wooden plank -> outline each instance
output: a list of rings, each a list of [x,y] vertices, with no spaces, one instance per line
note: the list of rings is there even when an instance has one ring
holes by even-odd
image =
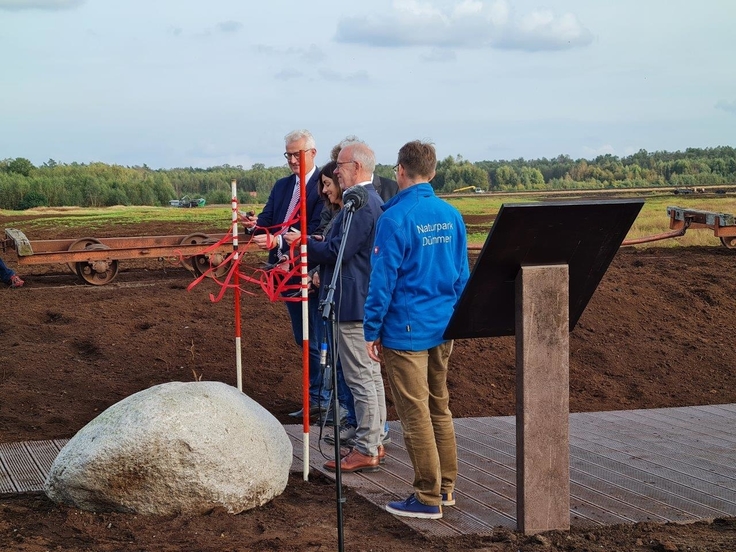
[[[636,480],[648,482],[674,494],[702,504],[717,511],[722,515],[736,515],[736,504],[724,498],[726,496],[736,496],[736,490],[731,490],[697,479],[685,476],[676,470],[655,463],[610,446],[611,442],[605,435],[596,436],[591,434],[586,441],[576,439],[573,446],[594,454],[599,458],[599,463]]]
[[[24,442],[23,445],[34,463],[37,467],[39,471],[43,476],[44,480],[50,471],[52,464],[59,452],[59,450],[56,446],[53,441],[38,441],[34,442]]]
[[[605,449],[589,452],[575,446],[579,437],[581,421],[589,419],[595,420],[600,413],[595,414],[573,415],[582,417],[576,421],[571,422],[571,481],[590,487],[592,483],[585,477],[586,471],[583,455],[588,454],[597,460],[602,469],[606,470],[600,483],[592,487],[601,492],[613,485],[623,486],[633,493],[646,495],[657,494],[665,503],[656,510],[656,515],[675,520],[689,520],[715,517],[724,515],[724,512],[686,498],[686,494],[691,492],[690,488],[678,486],[674,492],[659,494],[660,488],[650,485],[643,486],[644,482],[652,479],[652,472],[645,470],[632,470],[632,466],[627,462],[611,461],[606,458]],[[607,423],[604,428],[594,425],[582,434],[604,435],[600,439],[609,443],[611,426]],[[587,497],[582,487],[572,493],[576,501]],[[513,431],[509,422],[507,434],[509,440],[513,438]],[[497,429],[502,426],[501,420],[494,418],[494,425]],[[671,481],[663,482],[659,481],[659,485],[672,485]],[[488,419],[480,419],[480,423],[485,424]],[[638,517],[637,520],[646,520],[648,517]],[[626,501],[635,499],[631,497],[626,497]],[[462,423],[467,424],[469,419],[465,419]],[[726,468],[729,473],[734,470]]]
[[[639,508],[633,508],[626,502],[614,496],[610,496],[600,490],[593,487],[586,486],[585,481],[576,480],[573,476],[576,472],[576,467],[571,465],[571,504],[570,511],[572,516],[581,524],[610,524],[631,522],[648,515]],[[487,419],[464,419],[463,423],[467,427],[474,425],[477,431],[481,434]],[[510,456],[514,444],[510,441],[514,438],[514,433],[510,429],[505,435],[507,452]],[[571,455],[571,461],[576,460]]]
[[[596,488],[627,500],[632,500],[631,495],[642,497],[641,504],[654,509],[664,517],[672,521],[685,521],[697,519],[708,519],[724,515],[719,511],[683,496],[683,489],[666,489],[652,474],[640,470],[632,474],[625,463],[610,461],[596,452],[589,452],[574,445],[571,451],[576,470],[570,477],[577,479],[579,473],[586,473],[588,477],[597,479]]]
[[[2,462],[7,468],[8,473],[13,486],[17,492],[28,492],[42,490],[46,474],[42,472],[33,460],[24,443],[2,443],[0,446],[0,455],[2,455]]]
[[[733,414],[736,413],[736,405],[730,405],[726,404],[724,405],[702,405],[690,407],[695,410],[702,411],[714,416],[723,417],[728,421],[733,419]]]
[[[383,509],[388,501],[406,498],[412,491],[413,471],[403,444],[403,438],[398,429],[392,432],[392,443],[387,450],[387,461],[382,471],[365,474],[359,473],[342,475],[342,484],[354,489],[371,502]],[[441,536],[449,536],[461,534],[492,534],[494,526],[503,525],[511,528],[515,525],[513,519],[507,519],[484,507],[476,497],[467,502],[462,502],[455,507],[445,507],[443,519],[435,523],[409,518],[398,518],[418,532]],[[334,480],[334,473],[323,469],[321,455],[315,455],[310,463],[310,467],[322,473],[329,478]],[[317,438],[310,440],[310,450],[317,447]],[[295,449],[295,454],[300,454],[302,449]]]
[[[635,420],[631,419],[617,427],[607,424],[606,431],[611,443],[616,442],[623,446],[628,445],[627,450],[645,455],[651,455],[655,454],[678,457],[682,462],[699,468],[722,474],[726,477],[736,479],[736,474],[732,469],[736,455],[733,447],[724,447],[720,445],[706,444],[702,442],[694,442],[692,438],[680,430],[671,431],[665,430],[656,432],[655,438],[647,434],[652,432],[652,426],[648,424],[642,424]],[[581,421],[574,430],[587,428],[586,432],[600,432],[600,424],[593,422],[585,422]],[[632,440],[632,436],[641,435],[637,447],[636,441]]]
[[[12,493],[17,492],[17,489],[13,483],[10,470],[5,464],[3,457],[2,448],[0,448],[0,493]]]
[[[675,408],[677,409],[669,409],[665,412],[653,411],[636,411],[631,414],[645,420],[649,420],[657,425],[667,423],[666,427],[678,428],[694,432],[701,436],[706,436],[716,442],[721,442],[725,445],[736,446],[736,435],[733,424],[726,426],[722,424],[723,418],[708,416],[696,410]]]
[[[515,527],[515,519],[513,515],[514,502],[504,502],[503,497],[499,497],[492,487],[484,486],[486,473],[474,471],[474,467],[463,453],[462,445],[458,447],[459,470],[455,493],[458,501],[457,506],[450,508],[445,508],[445,517],[449,511],[457,518],[456,523],[461,523],[463,530],[467,527],[476,526],[475,532],[479,534],[491,533],[494,526],[502,525],[511,528]],[[387,449],[387,460],[384,470],[399,474],[405,484],[405,490],[392,497],[402,499],[412,492],[412,484],[414,476],[414,472],[404,446],[403,435],[399,430],[392,433],[392,443]],[[462,436],[456,431],[457,438],[462,441]],[[459,518],[458,511],[464,516]]]
[[[727,446],[736,444],[736,434],[726,421],[728,418],[717,416],[706,416],[702,412],[696,415],[683,413],[680,409],[662,409],[664,412],[649,412],[645,410],[605,412],[601,414],[601,420],[616,421],[621,419],[638,421],[639,423],[646,424],[658,430],[665,430],[676,432],[684,429],[690,432],[697,431],[699,437],[707,437],[710,442]]]

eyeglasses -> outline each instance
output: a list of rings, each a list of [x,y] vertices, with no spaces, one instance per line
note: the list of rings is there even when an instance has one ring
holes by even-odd
[[[393,172],[396,177],[398,173],[398,170],[399,164],[396,164],[393,168]]]
[[[292,157],[296,160],[300,159],[299,158],[300,152],[299,151],[295,152],[284,152],[283,155],[289,161]],[[310,148],[312,149],[305,150],[305,154],[310,151],[314,151],[314,148]]]
[[[336,162],[336,166],[337,165],[335,170],[339,170],[341,165],[353,163],[358,163],[355,161],[345,161],[341,162]]]

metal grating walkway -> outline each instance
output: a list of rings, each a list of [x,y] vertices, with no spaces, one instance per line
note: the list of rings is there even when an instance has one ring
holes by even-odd
[[[736,404],[693,407],[570,414],[570,433],[571,525],[578,526],[646,521],[663,522],[684,522],[736,515]],[[457,492],[457,506],[445,508],[443,519],[438,521],[399,518],[415,530],[428,535],[490,534],[497,525],[515,529],[515,417],[495,417],[491,418],[463,418],[455,420],[460,464]],[[56,455],[68,439],[0,444],[0,493],[39,491]],[[382,508],[387,501],[406,497],[411,491],[413,472],[404,447],[400,424],[391,421],[392,444],[387,447],[387,462],[380,472],[365,474],[343,474],[343,483]],[[302,472],[302,425],[288,425],[286,429],[294,445],[293,471]],[[310,436],[310,465],[332,478],[332,473],[322,470],[324,459],[318,449],[317,434],[315,430]],[[323,444],[323,451],[329,455],[333,449]]]

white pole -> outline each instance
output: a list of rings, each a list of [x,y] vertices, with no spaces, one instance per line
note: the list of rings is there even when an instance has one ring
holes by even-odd
[[[309,331],[308,308],[308,278],[307,255],[307,214],[305,160],[305,151],[299,151],[300,166],[300,221],[301,241],[300,252],[301,272],[302,336],[303,392],[306,396],[302,398],[304,403],[303,420],[303,480],[308,481],[310,460],[309,449],[309,402],[307,397],[309,388]]]
[[[232,224],[233,246],[234,253],[233,260],[235,271],[233,276],[235,305],[235,336],[236,358],[237,389],[242,392],[242,360],[241,337],[240,287],[239,286],[239,265],[238,236],[238,211],[237,188],[237,182],[234,178],[231,182],[232,203]]]

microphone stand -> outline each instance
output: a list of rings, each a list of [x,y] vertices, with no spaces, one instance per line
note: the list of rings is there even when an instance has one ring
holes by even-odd
[[[333,353],[332,372],[333,400],[333,427],[335,458],[336,503],[337,509],[338,551],[343,552],[344,548],[343,505],[345,501],[342,495],[341,457],[340,452],[341,447],[339,426],[340,422],[340,407],[338,397],[337,359]],[[343,233],[331,281],[327,289],[327,294],[322,306],[322,318],[326,326],[328,319],[331,329],[332,352],[336,351],[335,344],[337,340],[334,294],[339,280],[346,239],[350,229],[354,212],[351,208],[345,211]]]

